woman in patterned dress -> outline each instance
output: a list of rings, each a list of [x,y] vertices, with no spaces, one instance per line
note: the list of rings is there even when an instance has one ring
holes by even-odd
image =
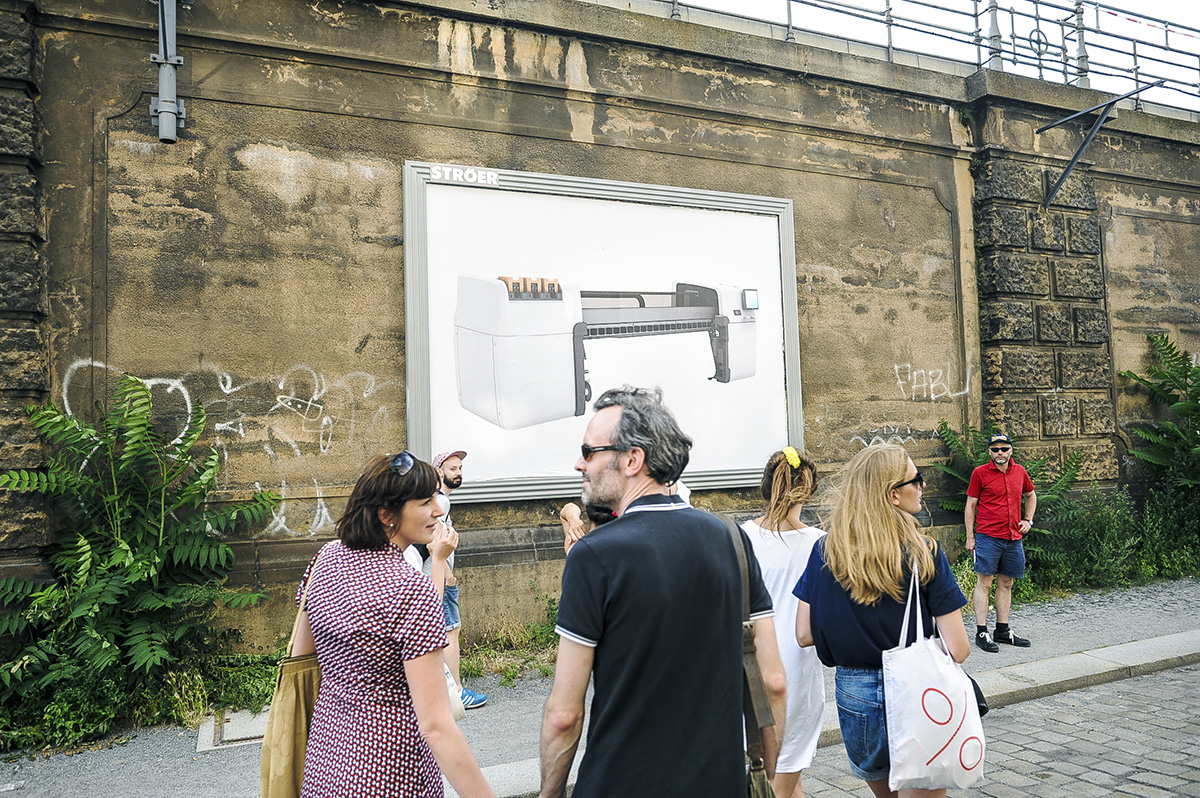
[[[425,543],[444,564],[455,542],[437,518],[442,513],[434,498],[440,481],[434,467],[404,452],[375,458],[360,477],[335,528],[339,539],[325,545],[307,569],[301,589],[311,580],[305,606],[322,674],[306,755],[302,798],[366,797],[375,798],[440,798],[443,794],[442,771],[462,798],[494,796],[451,712],[441,650],[447,644],[442,606],[431,580],[404,561],[401,551],[412,543]]]
[[[787,678],[787,702],[786,719],[772,786],[777,798],[803,798],[801,771],[811,766],[823,725],[825,697],[823,672],[814,650],[800,648],[795,638],[795,618],[799,601],[790,593],[803,573],[813,546],[826,532],[801,521],[801,511],[817,489],[816,463],[790,445],[770,457],[763,473],[761,492],[766,503],[765,515],[741,524],[750,541],[775,609],[777,643]]]

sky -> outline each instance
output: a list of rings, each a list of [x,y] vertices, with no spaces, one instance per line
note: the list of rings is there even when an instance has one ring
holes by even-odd
[[[1196,55],[1172,57],[1187,64],[1187,68],[1143,61],[1142,71],[1191,84],[1190,92],[1151,88],[1140,95],[1148,100],[1200,111],[1200,100],[1196,87],[1200,82],[1200,0],[1114,0],[1097,5],[1090,0],[1085,5],[1085,25],[1105,31],[1149,42],[1161,42],[1168,39],[1173,47]],[[881,44],[886,42],[883,25],[820,9],[841,4],[875,12],[881,19],[887,0],[794,0],[791,7],[793,25],[801,29]],[[1038,11],[1043,21],[1038,26],[1052,43],[1059,41],[1059,21],[1069,15],[1062,10],[1074,8],[1074,0],[1052,0],[1052,5],[1025,0],[1001,0],[1000,28],[1003,36],[1009,36],[1015,28],[1017,35],[1027,40],[1036,25],[1032,15]],[[1102,72],[1131,70],[1130,43],[1088,34],[1084,34],[1093,66],[1092,88],[1119,94],[1133,89],[1134,83],[1105,77]],[[969,16],[974,6],[970,0],[891,0],[892,14],[968,31],[974,28]],[[779,22],[787,20],[788,0],[682,0],[688,5]],[[975,46],[896,30],[894,43],[897,48],[942,54],[959,60],[975,62]],[[1053,71],[1046,79],[1062,82],[1061,65],[1056,51],[1048,54],[1047,68]],[[1006,70],[1037,77],[1036,66],[1016,67],[1006,62]],[[1168,32],[1164,23],[1186,26],[1197,29]],[[1142,43],[1138,50],[1140,58],[1156,51]],[[934,5],[966,12],[967,16],[929,7]],[[982,27],[986,36],[988,25],[985,15]],[[987,0],[979,0],[980,9],[986,9]],[[1105,45],[1115,48],[1117,52],[1106,52]],[[1018,12],[1011,16],[1006,9]]]

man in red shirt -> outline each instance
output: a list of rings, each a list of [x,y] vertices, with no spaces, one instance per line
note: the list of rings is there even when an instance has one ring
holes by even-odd
[[[989,440],[990,462],[978,467],[973,471],[968,488],[965,508],[966,548],[973,552],[977,582],[973,597],[973,603],[977,624],[976,645],[990,653],[999,652],[998,641],[1020,647],[1030,647],[1030,640],[1015,635],[1008,626],[1013,581],[1024,576],[1026,562],[1021,538],[1031,529],[1037,501],[1033,483],[1025,469],[1012,461],[1012,442],[1006,434],[995,434]],[[995,597],[996,627],[994,638],[987,628],[988,599],[993,580],[997,576]]]

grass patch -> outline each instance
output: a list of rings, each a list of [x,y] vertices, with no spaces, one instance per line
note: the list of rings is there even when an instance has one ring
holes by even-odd
[[[538,592],[535,597],[543,609],[543,616],[539,621],[527,623],[524,628],[512,633],[501,633],[493,639],[463,647],[460,667],[463,677],[477,677],[494,674],[499,675],[501,686],[512,686],[517,679],[535,670],[543,677],[553,676],[559,636],[554,631],[558,609],[557,598]],[[531,587],[536,591],[536,582],[530,580]]]

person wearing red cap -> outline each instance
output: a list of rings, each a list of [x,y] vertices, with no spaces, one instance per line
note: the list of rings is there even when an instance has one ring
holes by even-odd
[[[459,590],[453,570],[454,559],[452,554],[447,563],[443,593],[443,606],[445,614],[448,643],[444,651],[446,663],[459,689],[464,709],[483,707],[487,700],[486,694],[473,691],[463,686],[461,678],[460,665],[461,660],[460,647],[461,617],[459,603]],[[449,494],[461,486],[463,479],[463,461],[468,453],[462,450],[438,453],[431,462],[441,476],[441,486],[435,497],[444,513],[442,521],[452,529]],[[426,565],[431,562],[422,551],[422,556]]]
[[[1000,642],[1020,647],[1030,647],[1030,640],[1014,635],[1009,626],[1013,580],[1024,576],[1025,560],[1022,538],[1031,528],[1037,502],[1034,486],[1026,470],[1012,460],[1013,443],[1006,434],[994,434],[989,441],[990,461],[973,470],[968,488],[965,508],[966,548],[973,552],[977,582],[973,598],[977,626],[976,645],[986,652],[997,653]],[[988,596],[993,580],[995,584],[996,629],[994,637],[987,629]]]

